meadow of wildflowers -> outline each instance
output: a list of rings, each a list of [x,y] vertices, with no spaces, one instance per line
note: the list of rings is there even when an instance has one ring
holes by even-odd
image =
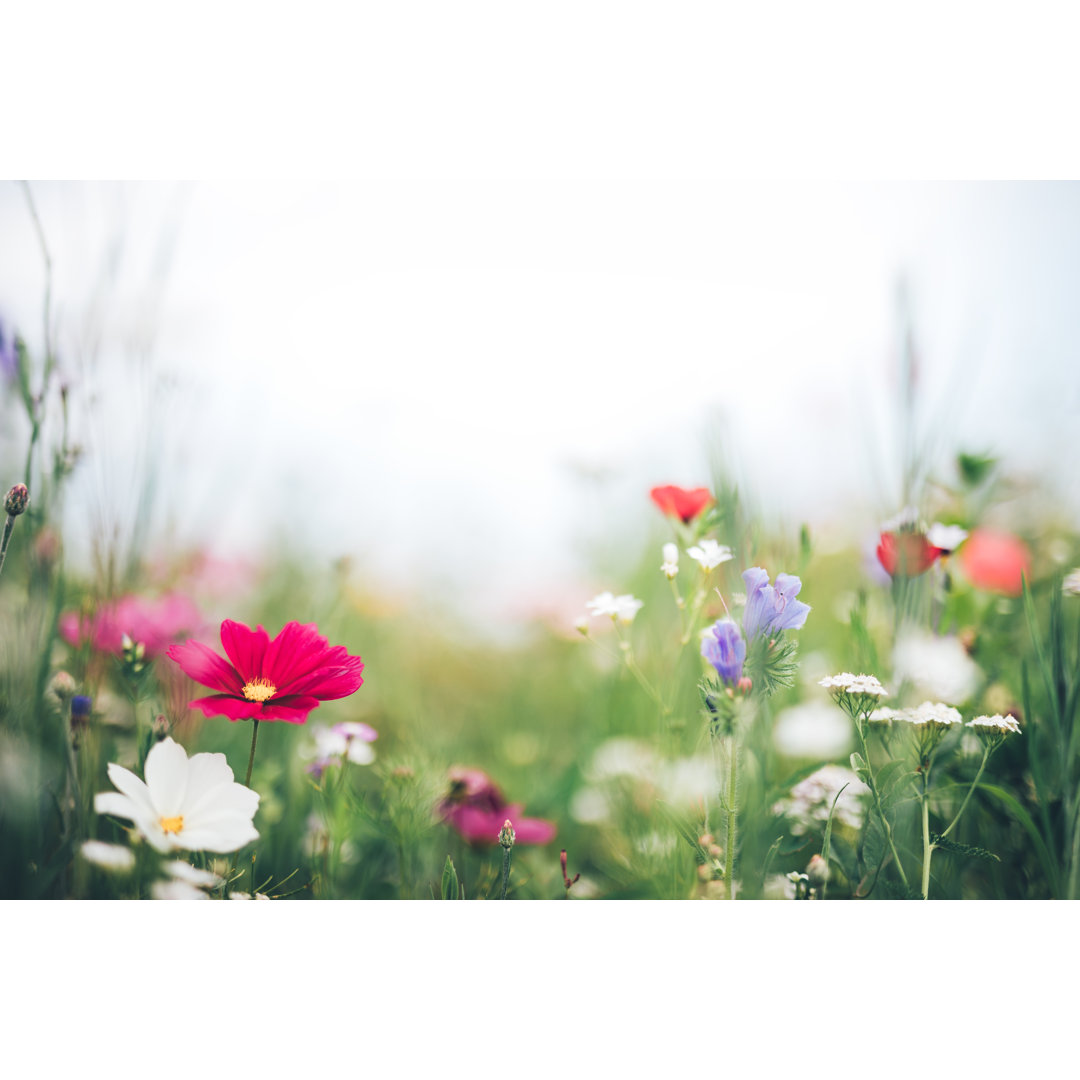
[[[64,561],[64,490],[85,459],[70,443],[66,375],[49,334],[36,350],[0,315],[4,521],[0,558],[0,890],[3,898],[232,899],[1034,899],[1080,898],[1080,539],[1067,523],[1018,513],[1009,463],[962,451],[935,476],[904,484],[907,504],[866,536],[850,533],[821,546],[810,528],[766,527],[722,469],[639,492],[654,514],[652,531],[624,539],[637,555],[629,573],[595,567],[595,592],[582,592],[577,621],[529,623],[522,638],[496,644],[422,611],[380,602],[377,585],[310,557],[280,555],[233,573],[207,574],[207,552],[138,550],[79,570]]]

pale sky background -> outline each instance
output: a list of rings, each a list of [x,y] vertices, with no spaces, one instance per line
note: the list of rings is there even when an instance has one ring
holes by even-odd
[[[207,543],[224,555],[270,545],[285,531],[323,557],[353,556],[357,574],[385,587],[439,585],[485,612],[516,611],[566,590],[620,586],[588,576],[581,552],[591,544],[630,566],[659,522],[646,493],[656,483],[708,484],[708,448],[719,444],[772,518],[826,524],[841,515],[866,526],[899,508],[894,414],[898,353],[897,282],[906,279],[920,352],[925,425],[944,455],[959,446],[1003,452],[1012,466],[1048,477],[1074,515],[1080,503],[1074,444],[1080,412],[1080,185],[548,182],[430,181],[339,184],[35,184],[34,190],[54,260],[54,307],[62,360],[75,385],[77,439],[88,447],[68,505],[68,549],[79,560],[81,522],[131,519],[142,466],[152,459],[159,469],[156,536],[173,544]],[[23,196],[10,182],[0,191],[0,316],[40,346],[44,273]]]

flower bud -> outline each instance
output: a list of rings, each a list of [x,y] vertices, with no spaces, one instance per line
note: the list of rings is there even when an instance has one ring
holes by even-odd
[[[29,501],[29,493],[25,484],[17,483],[9,490],[6,496],[4,506],[6,513],[12,517],[17,517],[26,511]]]
[[[66,702],[74,696],[77,688],[76,680],[66,671],[58,671],[51,680],[49,686],[51,692],[60,702]]]
[[[510,820],[506,819],[498,835],[498,842],[504,849],[508,851],[513,847],[516,838],[514,829]]]
[[[73,731],[86,727],[89,723],[92,707],[92,700],[89,696],[81,695],[74,695],[71,699],[70,709],[71,727]]]
[[[830,873],[828,865],[820,854],[814,854],[807,865],[805,873],[812,886],[819,888],[825,884],[829,879]]]

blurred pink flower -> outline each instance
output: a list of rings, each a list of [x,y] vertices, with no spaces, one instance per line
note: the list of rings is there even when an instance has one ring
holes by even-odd
[[[1017,596],[1022,592],[1022,576],[1026,575],[1030,579],[1031,569],[1030,554],[1024,542],[1012,534],[979,528],[973,531],[962,548],[959,556],[964,572],[975,587],[983,590]]]
[[[471,844],[495,844],[505,821],[509,819],[515,831],[517,844],[548,844],[554,837],[557,831],[554,823],[540,819],[522,818],[522,805],[508,804],[493,781],[481,770],[455,767],[450,770],[451,789],[439,805],[439,814]]]
[[[276,720],[302,724],[321,701],[348,697],[362,686],[363,661],[340,646],[331,648],[314,624],[287,623],[272,641],[262,625],[255,630],[232,620],[223,620],[220,631],[221,642],[229,662],[203,643],[193,640],[170,647],[168,655],[194,680],[220,692],[190,702],[190,708],[200,708],[206,716],[225,716],[234,721],[243,719]]]
[[[146,655],[151,657],[161,654],[178,636],[198,630],[203,621],[199,611],[188,598],[171,592],[153,601],[134,595],[126,596],[101,607],[91,616],[81,616],[74,612],[67,612],[60,617],[58,625],[61,636],[75,648],[88,642],[98,652],[121,653],[123,636],[127,634],[132,640],[143,644]]]

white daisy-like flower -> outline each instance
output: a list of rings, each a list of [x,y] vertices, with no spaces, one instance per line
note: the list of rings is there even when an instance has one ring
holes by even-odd
[[[88,840],[81,845],[80,852],[83,858],[102,869],[118,872],[128,872],[134,868],[135,862],[135,855],[129,848],[96,840]]]
[[[118,791],[96,794],[94,803],[96,812],[130,820],[141,835],[160,853],[180,849],[226,853],[238,850],[260,836],[251,823],[261,798],[256,792],[234,781],[233,773],[223,753],[200,753],[188,758],[186,751],[169,737],[151,748],[145,763],[145,782],[126,769],[114,763],[108,764],[108,774]]]
[[[155,882],[151,887],[151,897],[155,900],[208,900],[209,898],[205,891],[185,882],[177,880]]]
[[[1064,595],[1080,595],[1080,567],[1073,570],[1065,576],[1062,587]]]
[[[660,568],[668,579],[674,579],[678,572],[679,550],[676,544],[668,542],[664,544],[662,549],[663,557],[663,562]]]
[[[933,522],[927,532],[927,539],[930,544],[948,554],[956,550],[968,535],[967,531],[956,525],[948,525],[937,522]]]
[[[719,544],[715,539],[704,539],[700,543],[687,549],[687,554],[697,562],[704,571],[710,571],[719,565],[733,558],[733,553],[730,547]]]
[[[350,735],[341,729],[348,727],[366,728],[373,736],[373,730],[362,724],[351,725],[343,723],[328,727],[313,727],[311,733],[315,741],[314,755],[318,760],[327,764],[335,760],[346,760],[359,765],[368,765],[375,761],[375,752],[370,743],[368,734],[358,734]]]
[[[1013,715],[996,715],[990,716],[982,715],[974,718],[965,725],[970,728],[974,728],[978,731],[985,731],[997,734],[1005,734],[1010,733],[1021,734],[1021,730],[1018,722]]]
[[[614,595],[610,592],[604,592],[585,605],[593,616],[607,615],[624,623],[632,622],[636,614],[643,606],[643,601],[637,599],[630,594]]]
[[[177,860],[166,863],[163,868],[172,878],[200,888],[211,889],[215,888],[222,884],[223,879],[217,874],[197,868],[184,861]]]

